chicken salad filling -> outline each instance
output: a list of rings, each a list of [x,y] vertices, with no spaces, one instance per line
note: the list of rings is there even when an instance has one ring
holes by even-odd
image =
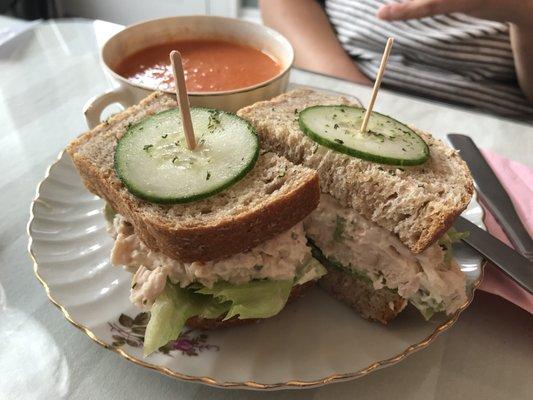
[[[246,252],[217,261],[185,263],[177,261],[161,253],[150,250],[139,238],[130,224],[119,214],[115,214],[107,207],[105,212],[109,232],[115,241],[111,256],[111,264],[124,266],[133,276],[129,299],[141,309],[150,311],[151,316],[146,331],[143,354],[148,355],[178,336],[190,317],[231,319],[268,318],[277,314],[283,309],[288,300],[293,287],[318,279],[326,273],[325,268],[313,258],[304,233],[302,223]]]
[[[351,209],[343,207],[331,196],[323,194],[319,206],[303,223],[307,235],[328,260],[338,266],[369,279],[375,289],[387,288],[397,291],[399,295],[409,300],[427,319],[437,312],[444,311],[450,315],[466,302],[466,278],[455,263],[438,244],[434,244],[420,254],[414,254],[393,234],[364,218]],[[446,241],[451,238],[445,236]]]
[[[311,253],[301,222],[289,230],[245,252],[230,257],[215,261],[186,263],[171,258],[160,252],[150,250],[135,233],[133,228],[122,215],[116,214],[108,227],[109,233],[116,239],[111,254],[112,265],[122,265],[133,274],[130,300],[140,308],[149,308],[164,288],[167,279],[172,283],[184,288],[196,282],[211,289],[216,282],[223,281],[232,284],[242,284],[255,280],[267,279],[280,281],[294,280],[297,275],[301,277],[300,284],[323,276],[323,270],[312,261]]]

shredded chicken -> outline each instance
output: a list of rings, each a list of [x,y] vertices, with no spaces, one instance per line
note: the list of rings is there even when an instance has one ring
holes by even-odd
[[[351,209],[342,207],[333,197],[323,194],[319,206],[304,222],[306,233],[322,251],[325,256],[338,262],[345,267],[364,274],[372,280],[375,289],[386,287],[397,290],[399,295],[408,299],[416,299],[436,305],[443,304],[445,311],[449,313],[454,311],[466,301],[465,276],[460,270],[455,262],[448,263],[444,262],[444,251],[436,243],[420,254],[414,254],[395,236],[388,231],[367,220]]]
[[[194,282],[210,287],[217,281],[224,281],[236,284],[246,283],[254,279],[286,280],[295,278],[298,268],[311,258],[310,249],[307,245],[302,223],[297,224],[291,229],[245,252],[216,261],[184,263],[171,258],[161,253],[150,250],[139,238],[135,233],[132,227],[121,215],[117,214],[108,230],[115,239],[115,243],[112,250],[111,259],[112,265],[124,265],[130,272],[134,273],[130,298],[133,303],[142,308],[149,308],[157,296],[164,288],[167,278],[173,283],[185,287]]]

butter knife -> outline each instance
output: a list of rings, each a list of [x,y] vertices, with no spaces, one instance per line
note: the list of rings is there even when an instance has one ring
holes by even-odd
[[[465,135],[459,134],[448,134],[447,136],[454,147],[460,151],[460,156],[467,164],[471,172],[476,183],[480,199],[484,203],[491,213],[496,219],[518,252],[531,261],[533,261],[533,240],[519,218],[512,202],[507,193],[475,144],[471,138]]]
[[[461,240],[474,249],[499,268],[528,292],[533,294],[533,262],[527,259],[496,238],[463,217],[459,217],[454,224],[455,228],[460,231],[469,233],[469,235]]]

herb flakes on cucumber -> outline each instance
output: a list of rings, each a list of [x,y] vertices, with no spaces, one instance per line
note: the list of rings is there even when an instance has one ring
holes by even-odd
[[[422,138],[406,125],[389,117],[373,111],[366,132],[362,133],[360,129],[364,117],[365,109],[358,107],[343,105],[320,105],[307,108],[299,112],[299,125],[302,131],[314,141],[333,150],[355,157],[369,161],[385,164],[404,166],[418,165],[424,163],[429,157],[429,148]]]
[[[259,154],[259,143],[257,135],[250,124],[236,115],[216,110],[201,108],[191,108],[191,116],[198,147],[191,151],[187,148],[181,121],[179,109],[169,109],[146,118],[137,124],[130,126],[124,136],[117,143],[114,161],[116,173],[128,190],[136,196],[155,203],[185,203],[203,199],[219,192],[243,178],[254,166]]]

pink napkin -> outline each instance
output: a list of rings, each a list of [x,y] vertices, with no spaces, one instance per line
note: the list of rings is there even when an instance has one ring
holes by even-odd
[[[497,154],[486,150],[482,150],[483,155],[511,198],[517,212],[529,233],[533,234],[533,170],[522,164],[507,159]],[[530,313],[533,313],[533,296],[518,285],[492,264],[488,263],[485,269],[484,278],[479,289],[498,295],[519,306]],[[485,212],[485,223],[489,232],[503,242],[512,247],[508,238],[489,211],[484,206]]]

